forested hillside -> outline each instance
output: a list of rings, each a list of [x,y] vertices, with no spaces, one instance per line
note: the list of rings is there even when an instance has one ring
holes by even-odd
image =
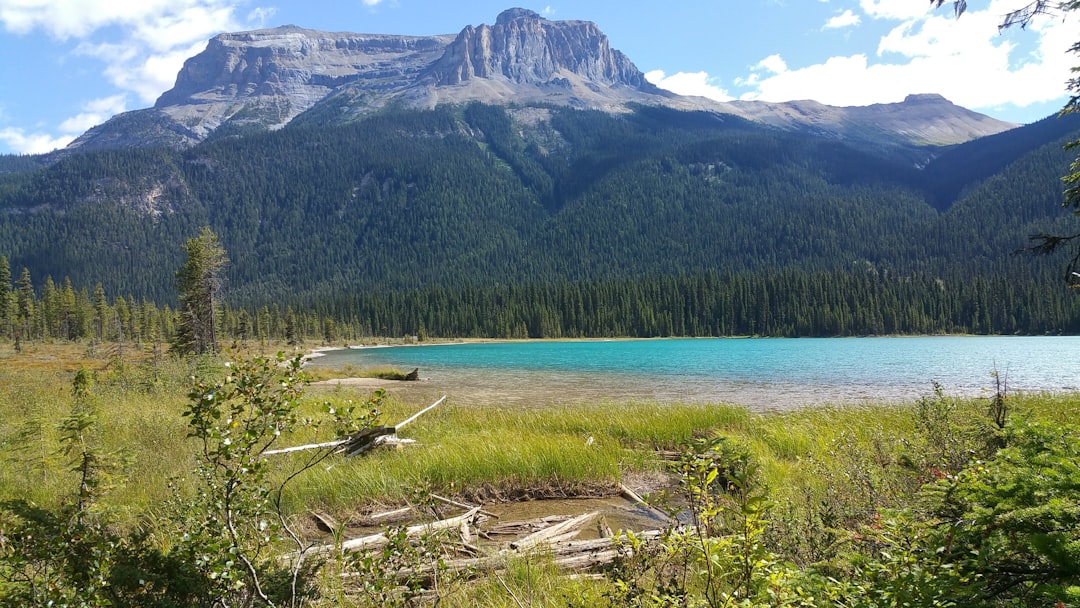
[[[296,307],[341,319],[361,319],[360,302],[376,307],[452,293],[447,302],[393,321],[357,321],[370,331],[452,334],[577,335],[763,333],[779,335],[960,331],[1019,332],[1076,331],[1070,295],[1058,289],[1061,261],[1013,255],[1034,233],[1068,229],[1071,218],[1060,209],[1061,182],[1070,159],[1060,145],[1080,129],[1078,118],[1054,119],[949,149],[888,146],[876,151],[805,133],[775,130],[729,116],[643,107],[626,116],[548,107],[508,108],[475,104],[427,111],[394,110],[345,126],[326,128],[302,117],[278,132],[220,136],[185,151],[134,149],[75,154],[39,169],[42,159],[6,158],[0,168],[0,254],[8,257],[14,276],[27,267],[37,288],[68,276],[77,290],[101,283],[107,293],[165,304],[175,303],[174,273],[181,261],[181,244],[205,224],[214,228],[230,255],[225,299],[233,308]],[[537,302],[563,299],[569,284],[579,293],[625,292],[636,320],[621,314],[616,323],[572,322],[565,307],[540,312]],[[1023,302],[993,313],[984,305],[953,317],[913,312],[942,287],[957,301],[980,290],[1006,288]],[[736,288],[708,293],[709,312],[674,310],[661,294],[686,290],[671,281],[729,283],[736,276],[748,286],[771,285],[772,300],[748,299]],[[469,312],[471,295],[504,293],[519,294],[523,310],[500,322],[495,313],[476,323],[419,318],[419,314],[448,315],[450,299]],[[905,293],[890,310],[876,305],[878,298],[834,286],[867,280],[883,293]],[[869,320],[806,322],[807,316],[844,308]],[[748,313],[719,305],[725,298],[759,307]],[[793,304],[763,314],[778,300]],[[582,311],[598,297],[582,296]]]

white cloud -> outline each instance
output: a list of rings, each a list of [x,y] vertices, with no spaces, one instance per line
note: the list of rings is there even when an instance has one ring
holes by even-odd
[[[729,101],[734,98],[725,90],[715,84],[715,79],[709,77],[706,72],[681,72],[668,76],[661,70],[655,70],[645,73],[645,78],[651,83],[660,88],[682,95],[703,97],[718,101]]]
[[[220,0],[0,0],[0,21],[9,32],[26,33],[36,29],[43,29],[53,36],[62,39],[85,37],[106,26],[116,26],[137,28],[200,11],[225,11],[231,15],[232,10],[231,3]]]
[[[863,105],[896,102],[913,93],[938,93],[964,107],[984,110],[1009,106],[1021,107],[1062,99],[1075,56],[1066,51],[1076,41],[1076,17],[1039,19],[1026,30],[998,35],[998,24],[1012,3],[1007,0],[994,0],[982,10],[970,10],[957,20],[950,9],[927,13],[925,3],[917,0],[861,0],[860,5],[869,18],[899,22],[880,38],[875,56],[862,53],[831,57],[821,63],[799,67],[788,66],[779,55],[771,55],[750,68],[750,74],[734,80],[744,91],[739,98],[772,101],[812,99],[831,105]]]
[[[104,122],[114,115],[126,111],[126,96],[122,94],[93,100],[84,104],[80,113],[65,120],[58,126],[61,136],[42,132],[27,133],[24,129],[9,127],[0,130],[0,140],[13,152],[23,154],[41,154],[65,147],[85,131]]]
[[[4,142],[10,150],[20,154],[43,154],[67,146],[74,138],[74,136],[68,136],[54,137],[50,135],[41,133],[26,133],[23,129],[13,128],[0,129],[0,141]]]
[[[40,30],[59,40],[75,42],[72,53],[95,58],[103,63],[102,73],[119,91],[135,94],[142,103],[149,104],[173,85],[185,59],[203,50],[208,39],[217,33],[260,27],[274,14],[274,10],[255,6],[242,21],[234,15],[236,2],[231,0],[0,0],[0,27],[10,32],[22,34]],[[8,129],[1,138],[16,150],[36,150],[63,141],[64,137],[53,137]],[[77,124],[99,124],[110,104],[92,110],[97,101],[89,103],[82,113],[65,121],[59,128],[65,132]],[[110,98],[113,108],[126,106],[126,96],[122,93]]]
[[[828,20],[823,27],[823,29],[838,29],[855,26],[861,22],[861,18],[852,11],[849,8],[842,13],[833,17]]]
[[[775,74],[779,74],[787,71],[788,68],[786,63],[779,54],[773,54],[763,59],[751,69],[755,71],[764,70]]]
[[[552,17],[557,11],[550,5],[546,5],[544,9],[541,11],[542,17],[548,18]]]
[[[95,126],[104,122],[114,115],[126,111],[126,96],[122,94],[90,101],[83,106],[83,112],[62,122],[59,128],[66,134],[76,136]]]
[[[859,0],[860,7],[867,16],[874,19],[884,19],[899,20],[914,19],[925,16],[931,11],[930,2],[922,0]]]

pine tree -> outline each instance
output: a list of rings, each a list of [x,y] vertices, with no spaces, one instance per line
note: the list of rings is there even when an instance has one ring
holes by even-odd
[[[180,308],[172,345],[174,352],[203,354],[217,352],[216,304],[222,281],[222,271],[228,260],[225,249],[220,245],[217,235],[208,227],[203,227],[198,236],[188,239],[184,247],[187,258],[176,274]]]
[[[14,292],[11,285],[11,274],[9,262],[5,256],[0,255],[0,336],[5,336],[9,337],[13,336],[13,329],[15,313],[15,305]]]

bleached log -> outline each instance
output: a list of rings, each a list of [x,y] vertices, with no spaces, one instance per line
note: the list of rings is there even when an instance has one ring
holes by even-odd
[[[566,542],[550,545],[547,550],[556,566],[562,569],[577,572],[608,564],[615,560],[620,552],[615,538],[599,538],[587,540]],[[514,557],[513,553],[504,552],[491,555],[443,560],[441,565],[451,572],[471,571],[476,574],[504,569]],[[401,580],[432,574],[433,566],[426,565],[418,568],[402,569],[395,575]],[[637,533],[637,537],[646,542],[659,538],[661,533],[658,529]],[[355,572],[341,575],[346,579],[359,577]]]
[[[317,526],[319,529],[325,532],[333,532],[339,529],[340,526],[336,520],[330,516],[326,514],[318,512],[312,512],[312,517],[316,520]]]
[[[467,545],[471,545],[473,541],[473,536],[470,529],[469,522],[464,520],[460,525],[460,536],[463,544]]]
[[[264,456],[288,453],[299,451],[346,446],[343,451],[348,451],[347,456],[354,456],[365,452],[376,446],[387,444],[396,445],[414,443],[416,440],[398,438],[394,436],[399,429],[415,420],[420,416],[444,402],[446,395],[394,427],[373,427],[363,430],[347,438],[324,442],[265,451]]]
[[[347,438],[332,441],[319,443],[296,446],[285,448],[270,450],[263,452],[264,456],[288,453],[300,451],[324,448],[337,447],[347,443],[351,440]]]
[[[429,495],[431,498],[449,505],[465,509],[471,509],[476,506],[464,503],[440,496],[433,493]],[[499,516],[486,510],[481,509],[480,514],[499,520]]]
[[[437,401],[398,424],[394,427],[395,431],[410,423],[423,414],[429,411],[444,402],[446,398],[446,394],[439,399]]]
[[[369,518],[373,520],[377,520],[396,516],[405,514],[411,511],[413,507],[405,507],[397,509],[391,511],[380,513],[369,516]]]
[[[646,509],[655,517],[663,521],[669,522],[673,520],[670,515],[651,505],[631,489],[623,484],[619,484],[621,495],[628,500]]]
[[[388,441],[382,438],[387,435],[395,435],[399,429],[415,420],[423,414],[431,410],[445,401],[446,397],[445,395],[435,402],[393,427],[387,427],[389,432],[382,435],[369,442],[360,444],[354,447],[350,446],[347,455],[349,457],[355,456],[363,453]]]
[[[493,526],[485,531],[488,535],[511,535],[516,536],[541,530],[555,523],[558,523],[569,520],[571,516],[547,516],[547,517],[518,521],[502,522]]]
[[[414,537],[426,533],[457,527],[472,518],[479,512],[479,508],[475,508],[462,515],[433,522],[415,525],[406,528],[406,537]],[[390,541],[384,532],[344,541],[341,545],[342,550],[350,551],[373,547],[380,547]],[[334,549],[334,545],[325,545],[316,550],[327,551]]]
[[[581,527],[590,520],[598,515],[598,511],[583,514],[530,535],[526,537],[510,543],[510,547],[518,551],[524,550],[548,541],[552,538]]]

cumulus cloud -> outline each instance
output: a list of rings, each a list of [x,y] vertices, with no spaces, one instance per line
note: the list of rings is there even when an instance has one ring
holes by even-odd
[[[13,152],[23,154],[41,154],[65,147],[85,131],[104,122],[113,116],[127,110],[127,96],[122,94],[91,100],[83,104],[80,113],[63,121],[58,125],[59,135],[42,132],[28,132],[24,129],[11,127],[0,129],[0,140]]]
[[[74,43],[72,52],[77,55],[92,57],[103,63],[102,74],[123,93],[103,100],[89,101],[81,112],[57,127],[66,133],[76,124],[99,123],[108,110],[126,106],[126,93],[132,93],[144,104],[152,103],[161,93],[171,87],[185,59],[202,50],[209,38],[221,32],[259,27],[273,15],[273,9],[253,7],[242,20],[235,15],[235,2],[221,0],[0,0],[0,28],[19,35],[41,30],[59,41]],[[71,138],[26,133],[18,129],[7,129],[0,136],[10,147],[21,151],[38,150]]]
[[[126,111],[126,95],[120,94],[87,102],[83,107],[81,113],[62,122],[59,128],[65,133],[71,135],[77,135],[104,122],[114,115]]]
[[[959,105],[980,110],[1012,105],[1019,107],[1061,99],[1074,57],[1066,51],[1075,41],[1076,17],[1038,19],[1027,30],[998,34],[998,23],[1011,5],[1008,0],[994,0],[983,10],[971,10],[957,20],[950,10],[926,12],[926,3],[909,0],[861,0],[860,6],[868,19],[897,22],[880,39],[875,54],[838,55],[816,64],[797,67],[790,66],[775,54],[750,67],[749,74],[734,81],[745,90],[739,98],[772,101],[812,99],[831,105],[862,105],[900,101],[910,93],[939,93]]]
[[[73,140],[75,136],[66,136],[56,137],[43,133],[28,133],[18,128],[5,128],[0,130],[0,141],[4,142],[8,148],[20,154],[37,154],[46,153],[66,146]]]
[[[762,70],[770,72],[774,74],[779,74],[787,71],[788,69],[786,63],[779,54],[773,54],[763,59],[751,69],[758,71]]]
[[[725,90],[716,84],[716,80],[712,78],[705,72],[681,72],[668,76],[661,70],[656,70],[645,73],[645,78],[651,83],[658,87],[680,95],[693,96],[699,96],[718,101],[729,101],[734,98]]]
[[[929,14],[932,9],[929,3],[918,0],[859,0],[860,7],[867,16],[874,19],[904,20],[920,18]]]
[[[861,21],[860,16],[855,14],[852,10],[848,9],[842,13],[827,20],[822,29],[840,29],[858,25]]]

